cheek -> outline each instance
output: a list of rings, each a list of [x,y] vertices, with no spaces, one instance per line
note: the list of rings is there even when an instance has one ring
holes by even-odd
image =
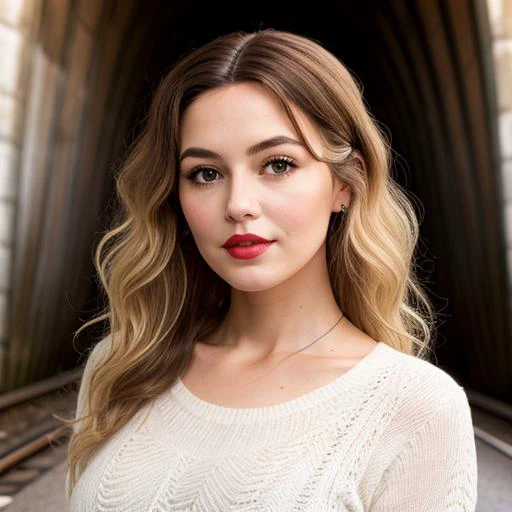
[[[180,182],[179,198],[181,207],[188,224],[191,226],[200,225],[202,218],[204,215],[201,210],[197,208],[198,204],[197,196],[195,197],[194,191],[188,189],[189,185],[185,183],[185,178],[181,184]]]
[[[200,200],[196,194],[185,192],[180,193],[180,201],[183,212],[189,226],[198,236],[202,236],[204,232],[212,234],[212,230],[216,223],[216,219],[219,211],[215,201],[211,199],[206,201],[204,200]]]
[[[272,203],[273,217],[279,225],[292,232],[322,223],[326,214],[326,208],[327,200],[321,187],[312,184],[310,187],[301,187],[293,191],[293,194],[284,194]]]
[[[213,223],[213,216],[209,212],[208,208],[203,205],[199,207],[196,205],[188,208],[184,207],[184,213],[188,223],[191,229],[196,233],[201,234],[201,233],[211,231],[211,225],[215,223]]]

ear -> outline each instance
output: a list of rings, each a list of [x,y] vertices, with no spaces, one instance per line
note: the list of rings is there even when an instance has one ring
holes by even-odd
[[[335,177],[335,181],[334,198],[332,206],[332,212],[340,212],[342,204],[348,208],[350,203],[351,198],[351,194],[350,187],[345,183],[340,181],[338,177]]]
[[[341,180],[337,175],[334,175],[333,200],[332,208],[333,212],[340,212],[342,203],[348,208],[350,204],[352,197],[352,191],[349,185]],[[364,170],[364,161],[361,154],[358,150],[353,150],[349,158],[353,161],[355,160],[354,165],[360,166]]]

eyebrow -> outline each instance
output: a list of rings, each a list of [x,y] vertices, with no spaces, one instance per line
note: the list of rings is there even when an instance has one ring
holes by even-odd
[[[305,147],[303,143],[284,135],[278,135],[262,141],[248,148],[246,152],[246,156],[252,156],[268,148],[285,144],[292,144]],[[182,154],[179,160],[181,162],[184,158],[189,157],[209,158],[222,159],[220,155],[214,151],[203,148],[195,147],[188,147]]]

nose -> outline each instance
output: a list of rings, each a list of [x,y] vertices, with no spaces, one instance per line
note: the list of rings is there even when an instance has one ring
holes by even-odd
[[[226,193],[227,195],[225,213],[227,219],[236,221],[241,220],[248,215],[255,217],[259,215],[260,207],[258,199],[259,187],[249,172],[232,173],[229,179],[229,184]]]

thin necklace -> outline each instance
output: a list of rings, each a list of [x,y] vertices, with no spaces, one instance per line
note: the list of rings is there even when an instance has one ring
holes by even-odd
[[[269,373],[273,371],[278,366],[283,363],[286,359],[296,354],[301,352],[312,345],[325,336],[339,323],[344,316],[343,312],[341,316],[334,325],[326,332],[318,338],[298,351],[290,354],[284,358],[275,365],[273,369],[271,369]],[[266,375],[268,375],[268,373],[264,375],[256,377],[255,381],[256,380]]]
[[[341,320],[344,316],[344,315],[343,311],[341,316],[333,326],[325,333],[315,340],[298,351],[291,354],[290,354],[284,358],[281,362],[285,360],[287,358],[297,353],[301,352],[315,343],[320,339],[327,335]]]

